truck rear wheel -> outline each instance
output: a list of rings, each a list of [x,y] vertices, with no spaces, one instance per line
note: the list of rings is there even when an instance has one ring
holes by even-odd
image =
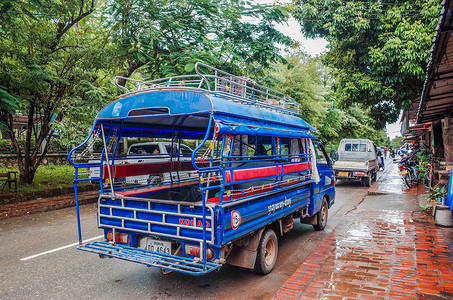
[[[261,238],[257,252],[257,255],[255,263],[254,270],[258,273],[265,275],[271,272],[275,265],[277,257],[278,251],[278,242],[277,237],[275,233],[272,229],[267,229],[263,234]]]
[[[361,180],[361,185],[364,186],[371,187],[372,183],[371,175],[368,175],[368,177],[362,177]]]
[[[328,216],[328,205],[327,200],[325,197],[321,206],[320,212],[319,210],[316,216],[317,222],[314,226],[313,224],[313,226],[315,230],[323,230],[327,224]]]
[[[374,171],[372,177],[372,181],[376,181],[377,179],[377,173],[378,172]]]

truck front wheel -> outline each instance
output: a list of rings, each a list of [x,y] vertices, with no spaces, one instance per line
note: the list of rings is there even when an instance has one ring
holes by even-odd
[[[275,265],[277,257],[278,251],[278,242],[277,237],[275,233],[272,229],[267,229],[263,234],[261,238],[257,252],[257,255],[255,263],[254,270],[258,273],[265,275],[271,272]]]
[[[322,203],[321,208],[318,212],[316,216],[317,221],[315,225],[313,225],[314,229],[319,230],[323,230],[327,224],[328,214],[328,204],[326,198],[324,198]]]

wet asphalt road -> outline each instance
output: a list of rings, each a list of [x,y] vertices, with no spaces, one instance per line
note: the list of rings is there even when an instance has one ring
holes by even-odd
[[[114,259],[101,259],[95,254],[79,251],[73,246],[25,260],[20,260],[37,254],[72,244],[77,241],[75,208],[71,208],[0,221],[0,299],[144,299],[269,299],[325,237],[333,230],[345,214],[357,208],[367,197],[367,189],[358,183],[338,182],[337,187],[336,203],[329,211],[329,222],[325,230],[320,232],[313,230],[312,226],[295,222],[295,227],[279,240],[279,251],[277,263],[273,272],[266,276],[255,274],[248,270],[226,265],[220,271],[198,277],[177,273],[164,274],[158,269]],[[103,234],[96,226],[95,204],[83,206],[81,211],[83,236],[84,240]],[[371,203],[371,207],[378,208],[379,203]]]

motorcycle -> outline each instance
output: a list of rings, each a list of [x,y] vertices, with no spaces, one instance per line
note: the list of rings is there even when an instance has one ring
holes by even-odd
[[[403,180],[408,188],[411,188],[419,184],[418,175],[418,171],[416,167],[415,168],[416,164],[414,155],[410,156],[408,156],[401,159],[398,165],[399,167],[401,177],[402,176]]]

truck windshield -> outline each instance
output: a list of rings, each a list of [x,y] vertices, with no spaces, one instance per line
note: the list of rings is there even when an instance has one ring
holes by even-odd
[[[345,146],[345,151],[358,152],[366,152],[366,144],[358,143],[346,143]]]

